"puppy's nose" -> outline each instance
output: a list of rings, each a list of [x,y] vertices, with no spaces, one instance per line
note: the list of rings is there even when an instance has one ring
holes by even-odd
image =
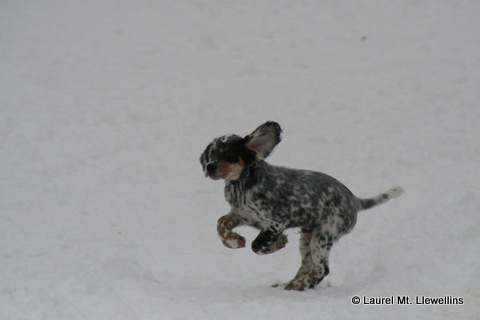
[[[208,163],[206,167],[206,174],[210,174],[214,173],[215,169],[216,171],[217,165],[214,163]]]

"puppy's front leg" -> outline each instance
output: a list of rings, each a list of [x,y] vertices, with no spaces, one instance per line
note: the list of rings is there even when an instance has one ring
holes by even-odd
[[[252,250],[256,253],[260,255],[269,254],[277,251],[283,248],[288,242],[287,236],[282,233],[282,231],[267,230],[263,230],[252,243]]]
[[[240,226],[244,224],[239,218],[234,215],[230,213],[220,218],[217,223],[217,231],[220,238],[223,244],[227,247],[233,249],[245,247],[246,241],[244,237],[232,231],[234,227]]]

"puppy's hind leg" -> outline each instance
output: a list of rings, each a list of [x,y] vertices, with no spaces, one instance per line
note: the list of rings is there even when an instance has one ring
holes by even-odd
[[[334,241],[334,237],[327,231],[322,233],[321,227],[316,227],[311,234],[310,249],[310,262],[311,268],[308,270],[307,268],[303,269],[307,272],[302,272],[302,267],[296,277],[285,286],[285,290],[294,290],[301,291],[313,288],[320,283],[329,272],[328,261],[329,253]]]
[[[312,260],[310,244],[312,239],[313,231],[311,228],[302,228],[300,238],[299,247],[301,258],[301,265],[295,277],[284,285],[286,290],[290,290],[294,289],[294,285],[295,281],[299,279],[304,277],[312,268],[312,264],[313,264]],[[273,286],[276,287],[281,286],[278,284]]]

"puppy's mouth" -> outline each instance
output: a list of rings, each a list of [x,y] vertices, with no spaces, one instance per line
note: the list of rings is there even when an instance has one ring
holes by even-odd
[[[208,173],[206,171],[205,176],[205,177],[209,178],[213,180],[219,180],[222,178],[219,175]]]

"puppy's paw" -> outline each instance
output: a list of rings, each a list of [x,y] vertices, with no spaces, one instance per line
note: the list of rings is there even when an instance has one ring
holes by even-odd
[[[301,281],[292,281],[284,285],[284,289],[289,291],[293,290],[300,291],[305,291],[308,287],[307,288],[307,283],[305,283]]]
[[[264,237],[257,237],[257,238],[252,244],[252,249],[256,254],[261,255],[270,254],[275,252],[285,247],[286,243],[288,243],[288,239],[286,235],[282,234],[276,239],[276,240],[273,244],[269,245],[266,243],[262,242],[263,238]]]
[[[221,239],[223,244],[227,247],[232,249],[236,249],[245,247],[246,243],[246,239],[238,234],[234,232],[229,232],[225,234],[224,234],[222,238]]]
[[[271,251],[268,253],[273,253],[285,247],[288,242],[288,239],[286,235],[282,234],[278,237],[278,239],[274,244]]]
[[[222,242],[226,247],[234,249],[239,248],[245,247],[246,241],[244,237],[232,231],[232,229],[236,227],[239,223],[238,221],[233,219],[231,216],[227,215],[222,217],[218,220],[217,227],[217,232]]]

